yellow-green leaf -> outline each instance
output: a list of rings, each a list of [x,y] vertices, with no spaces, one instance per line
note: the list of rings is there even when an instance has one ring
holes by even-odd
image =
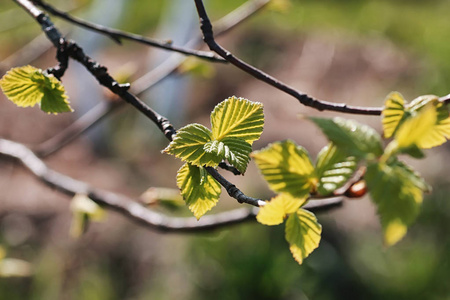
[[[71,204],[72,215],[72,221],[70,231],[72,236],[76,238],[80,237],[87,229],[87,227],[90,221],[101,221],[105,216],[105,210],[92,200],[86,195],[82,194],[78,194],[73,197]]]
[[[262,207],[260,209],[256,217],[258,222],[265,225],[277,225],[282,223],[287,214],[294,213],[306,202],[306,198],[301,199],[292,197],[288,194],[282,193],[273,198]]]
[[[372,199],[377,206],[377,211],[380,216],[384,234],[384,241],[387,247],[396,243],[407,233],[407,228],[417,217],[423,198],[423,191],[427,186],[420,177],[410,168],[401,163],[395,161],[389,165],[384,163],[377,163],[369,164],[367,170],[365,177],[370,193]]]
[[[436,101],[432,104],[434,104],[436,109],[437,115],[435,124],[427,134],[423,136],[423,137],[418,144],[418,147],[425,149],[427,149],[438,146],[446,142],[450,137],[450,123],[449,110],[448,106],[443,103],[440,103]]]
[[[357,160],[353,157],[346,157],[334,144],[330,143],[319,152],[316,164],[316,174],[319,179],[317,190],[320,195],[328,195],[343,185],[353,174],[357,166]]]
[[[199,167],[186,163],[179,169],[177,176],[177,185],[180,189],[184,199],[189,208],[197,219],[204,215],[208,211],[212,209],[217,204],[221,191],[221,186],[203,167]]]
[[[42,70],[28,65],[23,67],[14,68],[10,70],[4,75],[0,81],[0,86],[6,96],[19,107],[31,107],[38,104],[44,112],[57,114],[63,112],[69,112],[73,111],[69,104],[68,98],[61,82],[52,75],[48,75],[42,72]]]
[[[403,117],[405,113],[405,101],[403,97],[399,92],[393,92],[388,95],[386,99],[384,108],[382,112],[382,120],[384,136],[386,138],[390,138],[393,134],[398,126]]]
[[[314,168],[307,152],[303,147],[296,145],[291,139],[286,141],[274,143],[259,151],[255,151],[251,156],[255,159],[255,162],[272,190],[281,193],[287,193],[298,198],[303,198],[307,196],[311,190],[315,188],[317,182],[317,178],[314,172]]]
[[[179,130],[173,140],[163,152],[173,155],[185,161],[197,166],[209,166],[216,167],[223,158],[215,152],[207,152],[204,148],[206,144],[212,140],[212,135],[210,130],[201,124],[189,124]]]
[[[290,246],[290,250],[295,260],[300,264],[302,263],[305,258],[317,248],[320,242],[322,227],[318,222],[314,214],[303,209],[299,209],[297,212],[290,215],[286,223],[285,233],[285,237]]]
[[[437,113],[436,108],[433,104],[429,104],[420,111],[414,116],[406,120],[400,127],[397,132],[395,136],[395,140],[397,144],[398,148],[407,148],[414,144],[418,146],[419,148],[423,148],[425,142],[429,141],[430,137],[429,135],[433,132],[437,119]]]
[[[261,103],[253,102],[243,98],[238,98],[233,96],[218,104],[214,109],[211,115],[212,134],[214,140],[220,141],[226,137],[230,137],[239,138],[244,140],[251,145],[255,140],[259,139],[262,132],[264,123],[263,106]]]

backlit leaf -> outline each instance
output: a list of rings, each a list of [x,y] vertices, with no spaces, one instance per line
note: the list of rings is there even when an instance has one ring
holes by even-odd
[[[359,158],[369,158],[378,157],[383,153],[383,149],[380,136],[374,129],[366,125],[361,124],[353,120],[349,120],[337,117],[332,119],[318,118],[310,118],[322,131],[330,141],[334,143],[345,155],[352,156]]]
[[[300,264],[302,263],[305,258],[317,248],[320,242],[322,227],[318,222],[314,214],[303,209],[299,209],[297,212],[290,215],[286,223],[285,233],[285,237],[290,246],[290,250],[295,260]]]
[[[42,70],[29,66],[14,68],[10,70],[4,75],[0,81],[0,86],[6,96],[19,107],[31,107],[38,104],[44,112],[57,114],[63,112],[69,112],[73,111],[69,104],[67,95],[65,94],[65,90],[61,82],[52,75],[48,75],[42,72]]]
[[[390,138],[393,134],[398,126],[403,117],[405,113],[405,107],[404,109],[405,102],[403,97],[400,93],[396,92],[391,92],[387,97],[385,101],[385,105],[382,114],[382,120],[384,136],[386,138]]]
[[[223,158],[215,152],[207,152],[204,148],[206,144],[212,140],[212,135],[210,130],[201,124],[189,124],[179,130],[173,140],[163,152],[173,155],[196,166],[210,166],[215,167]]]
[[[214,140],[221,141],[223,138],[228,137],[241,138],[251,145],[256,140],[259,138],[263,130],[264,119],[263,110],[263,105],[257,102],[253,102],[243,98],[238,98],[233,96],[227,99],[216,106],[211,114],[212,134]]]
[[[290,140],[271,144],[267,147],[259,151],[255,151],[251,156],[255,159],[255,162],[272,190],[281,193],[288,193],[294,197],[301,198],[306,197],[315,186],[317,182],[317,178],[314,172],[314,168],[307,152],[303,147],[297,145]]]
[[[423,137],[418,144],[419,147],[423,149],[427,149],[438,146],[446,142],[450,137],[450,123],[449,110],[448,106],[443,103],[439,103],[435,102],[434,104],[436,107],[437,115],[435,124],[428,133],[428,134]]]
[[[248,164],[250,157],[249,156],[252,150],[251,145],[245,141],[239,138],[227,137],[220,141],[214,140],[209,142],[204,146],[204,150],[208,153],[212,153],[216,155],[222,159],[226,159],[229,163],[235,167],[243,174],[244,174]]]
[[[70,231],[71,235],[76,238],[80,237],[87,229],[90,221],[99,221],[103,220],[105,216],[105,212],[103,208],[92,200],[86,195],[82,194],[76,194],[71,202],[72,220]]]
[[[437,120],[437,114],[436,107],[431,104],[429,104],[414,116],[406,120],[400,127],[397,132],[395,136],[395,140],[397,143],[398,148],[407,148],[412,145],[416,145],[420,148],[422,148],[424,142],[429,141],[429,136],[431,132],[432,132]]]
[[[328,195],[343,185],[353,174],[357,166],[357,160],[353,157],[347,157],[340,152],[335,145],[331,143],[322,149],[318,155],[316,166],[316,173],[319,180],[317,188],[318,193],[322,195]]]
[[[383,163],[377,163],[369,164],[367,170],[365,177],[370,193],[371,197],[377,206],[378,215],[380,215],[382,227],[384,232],[384,243],[389,246],[395,244],[406,234],[408,226],[415,220],[419,212],[423,197],[422,193],[425,187],[423,180],[419,180],[419,176],[403,164],[395,162],[390,165]]]
[[[204,215],[208,211],[212,209],[217,204],[221,191],[221,186],[203,167],[199,167],[186,163],[179,169],[177,176],[177,185],[180,189],[184,199],[189,208],[197,219]]]
[[[265,206],[261,207],[256,218],[259,223],[266,225],[277,225],[282,223],[287,214],[293,213],[297,211],[300,207],[302,205],[306,202],[306,198],[301,199],[292,197],[288,194],[282,193],[271,199],[271,201],[267,202]]]

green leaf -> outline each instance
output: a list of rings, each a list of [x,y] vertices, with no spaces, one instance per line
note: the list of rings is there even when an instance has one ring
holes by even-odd
[[[273,198],[263,206],[260,209],[256,217],[258,222],[265,225],[277,225],[282,223],[287,214],[294,213],[306,202],[306,198],[301,199],[292,197],[288,194],[282,193]]]
[[[334,144],[330,143],[320,151],[316,164],[316,173],[319,180],[317,188],[318,193],[322,195],[328,195],[343,185],[352,175],[356,169],[357,165],[357,160],[353,157],[347,157],[340,152]]]
[[[382,112],[382,120],[384,135],[385,138],[390,138],[394,133],[403,117],[405,113],[405,107],[404,109],[405,102],[403,97],[400,93],[396,92],[391,92],[387,97],[385,101],[385,106]]]
[[[217,204],[221,191],[221,186],[203,167],[199,167],[186,163],[179,169],[177,176],[177,185],[180,189],[184,199],[189,208],[197,219],[204,215],[208,211],[212,209]]]
[[[303,147],[298,146],[291,140],[271,144],[267,147],[259,151],[254,152],[251,156],[255,159],[255,162],[272,190],[281,193],[287,193],[298,198],[303,198],[307,196],[311,190],[316,188],[317,178],[314,172],[314,168],[307,152]]]
[[[380,156],[383,152],[383,146],[382,148],[381,138],[377,132],[369,126],[361,124],[353,120],[349,120],[337,117],[332,119],[318,118],[310,118],[323,132],[331,142],[333,142],[345,155],[352,156],[359,158],[365,158],[369,159]]]
[[[204,145],[204,149],[207,153],[211,153],[216,155],[221,158],[226,160],[235,167],[243,174],[245,173],[250,158],[249,156],[252,150],[251,145],[245,141],[239,138],[228,137],[223,139],[221,141],[213,140]]]
[[[214,140],[220,141],[226,137],[230,137],[239,138],[244,140],[251,145],[254,141],[258,139],[262,133],[264,124],[263,105],[257,102],[253,102],[243,98],[237,98],[233,96],[218,104],[214,109],[211,115],[212,134]]]
[[[4,75],[0,81],[0,86],[6,96],[19,107],[34,107],[37,103],[44,112],[57,114],[63,112],[72,112],[65,90],[61,82],[52,75],[48,75],[42,72],[43,71],[28,65],[22,67],[14,68],[10,70]]]
[[[217,155],[215,152],[206,152],[205,145],[208,150],[207,142],[212,141],[212,135],[210,130],[201,124],[189,124],[179,130],[173,140],[163,152],[173,155],[185,161],[197,166],[209,166],[213,167],[217,166],[222,159],[222,157]]]
[[[285,233],[285,237],[290,246],[290,250],[295,260],[300,264],[302,263],[305,258],[317,248],[320,242],[322,227],[318,222],[314,214],[303,209],[299,209],[296,213],[290,215],[286,223]]]
[[[379,163],[373,163],[368,165],[367,171],[365,176],[371,197],[376,205],[379,213],[384,234],[384,238],[385,244],[389,246],[394,244],[400,240],[407,232],[407,228],[417,217],[423,198],[422,192],[428,187],[416,172],[402,163],[395,161],[391,164]]]

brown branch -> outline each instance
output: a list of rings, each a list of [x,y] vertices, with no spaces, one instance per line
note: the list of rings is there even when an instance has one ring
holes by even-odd
[[[33,0],[32,2],[45,10],[51,14],[72,23],[84,28],[107,36],[120,44],[122,39],[130,40],[136,42],[170,51],[184,54],[189,56],[193,56],[215,62],[225,62],[227,61],[212,52],[188,49],[184,47],[174,46],[171,41],[164,42],[138,35],[96,24],[80,19],[60,10],[45,2],[40,0]]]
[[[217,43],[214,38],[212,25],[207,14],[202,0],[195,0],[197,10],[200,20],[200,28],[203,34],[203,39],[210,49],[218,54],[233,65],[254,77],[294,97],[302,104],[316,109],[320,111],[326,110],[346,113],[366,115],[380,115],[383,108],[371,107],[366,107],[352,106],[342,103],[334,103],[316,99],[304,93],[293,88],[253,66],[239,59]]]
[[[72,196],[76,194],[84,194],[100,205],[107,208],[118,212],[133,221],[155,230],[167,232],[194,232],[206,230],[217,229],[244,222],[254,220],[257,212],[256,208],[251,209],[243,208],[216,214],[203,216],[198,222],[196,218],[185,218],[171,217],[151,210],[127,196],[100,189],[95,188],[86,183],[57,172],[51,169],[28,148],[22,144],[0,138],[0,154],[4,156],[17,159],[32,173],[40,180],[49,186],[67,195]],[[332,198],[330,199],[313,201],[309,203],[303,208],[315,211],[320,211],[336,207],[342,204],[342,198]]]

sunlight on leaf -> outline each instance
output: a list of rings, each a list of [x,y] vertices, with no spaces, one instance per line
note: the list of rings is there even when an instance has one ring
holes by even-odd
[[[295,260],[300,264],[302,264],[303,260],[318,247],[321,237],[322,227],[318,222],[314,214],[303,209],[299,209],[297,212],[290,215],[286,223],[285,233],[285,237],[290,246],[290,250]]]
[[[277,225],[282,223],[287,214],[294,213],[306,202],[306,198],[301,199],[292,197],[288,194],[283,193],[276,196],[269,201],[265,206],[261,207],[256,218],[259,223],[266,225]]]
[[[395,136],[395,140],[399,148],[407,148],[412,145],[416,145],[420,148],[422,148],[424,141],[429,140],[429,134],[432,132],[437,120],[437,112],[435,107],[431,104],[421,110],[417,115],[406,120],[400,127],[397,132]]]
[[[417,217],[423,198],[423,192],[427,187],[423,180],[410,168],[405,166],[402,162],[395,162],[390,164],[378,163],[369,164],[365,178],[370,192],[371,197],[377,206],[377,211],[380,216],[384,234],[384,241],[387,246],[393,245],[401,239],[406,233],[406,229]]]
[[[253,102],[243,98],[238,98],[233,96],[218,104],[214,109],[211,115],[212,135],[214,139],[220,141],[225,137],[229,137],[239,138],[244,140],[251,145],[255,140],[259,139],[261,134],[262,134],[264,122],[263,105],[257,102]]]
[[[309,194],[311,190],[315,188],[317,182],[317,178],[314,172],[314,168],[307,152],[303,147],[297,145],[291,140],[273,143],[261,150],[253,152],[251,156],[255,159],[255,162],[272,190],[281,193],[287,193],[298,198],[303,198]]]
[[[357,160],[353,157],[347,157],[340,152],[335,145],[331,143],[323,148],[319,153],[316,164],[316,173],[319,180],[317,188],[318,193],[322,195],[328,195],[343,185],[353,174],[357,166]]]
[[[186,163],[179,169],[177,176],[177,185],[180,189],[183,196],[189,208],[197,219],[204,215],[208,211],[212,209],[217,204],[221,191],[221,186],[203,167],[199,167]]]
[[[0,86],[6,96],[19,107],[34,107],[37,103],[44,112],[57,114],[63,112],[72,112],[65,90],[61,82],[52,75],[47,75],[41,70],[28,65],[23,67],[14,68],[8,71],[0,80]]]
[[[386,138],[390,138],[394,133],[399,124],[403,117],[405,112],[405,107],[404,109],[405,102],[403,97],[400,93],[396,92],[391,92],[387,97],[385,101],[385,105],[382,114],[382,120],[384,136]]]
[[[213,167],[217,166],[222,159],[222,157],[217,155],[215,152],[206,152],[204,148],[206,144],[212,140],[211,131],[201,124],[189,124],[179,130],[173,140],[163,152],[173,155],[185,161],[197,166],[209,166]]]
[[[320,118],[310,118],[322,131],[327,137],[333,143],[345,154],[349,156],[355,156],[359,158],[371,158],[378,157],[383,153],[383,149],[380,136],[374,129],[366,125],[361,124],[353,120],[349,120],[337,117],[332,119]]]

